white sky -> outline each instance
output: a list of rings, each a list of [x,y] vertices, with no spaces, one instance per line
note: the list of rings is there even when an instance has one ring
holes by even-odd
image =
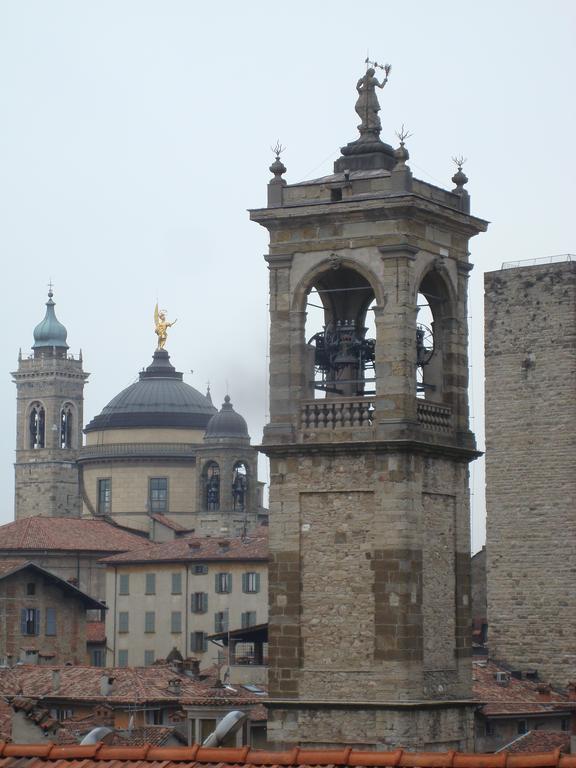
[[[92,375],[84,393],[87,422],[148,363],[155,345],[152,317],[156,297],[178,321],[167,342],[174,363],[201,392],[209,379],[216,404],[221,402],[228,385],[235,407],[248,418],[253,442],[259,441],[266,410],[267,232],[248,220],[246,209],[265,205],[272,145],[278,138],[288,147],[283,157],[290,183],[330,172],[340,146],[356,137],[355,88],[366,54],[393,65],[389,83],[381,96],[382,139],[395,143],[394,131],[403,123],[415,134],[408,141],[414,175],[450,189],[451,156],[464,153],[473,213],[492,222],[488,232],[473,239],[470,303],[473,425],[482,448],[482,289],[482,273],[508,261],[576,251],[574,228],[575,2],[512,0],[414,2],[309,0],[200,3],[187,0],[0,0],[0,250],[4,266],[4,374],[0,379],[0,402],[5,424],[0,436],[0,522],[12,520],[15,431],[15,388],[8,373],[17,367],[18,348],[30,351],[33,327],[43,318],[48,280],[54,280],[57,317],[67,326],[71,353],[84,352],[85,367]],[[473,549],[483,544],[483,474],[478,462],[473,472]]]

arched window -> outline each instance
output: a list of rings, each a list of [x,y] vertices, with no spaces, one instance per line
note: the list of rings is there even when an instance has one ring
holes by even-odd
[[[212,461],[206,465],[205,474],[205,499],[206,509],[209,511],[218,511],[220,508],[220,469],[218,464]]]
[[[61,410],[60,419],[60,448],[72,448],[72,440],[73,410],[71,404],[65,404]]]
[[[30,448],[35,449],[40,449],[45,447],[45,410],[41,403],[37,402],[32,404],[29,419],[29,430]]]
[[[311,372],[307,383],[311,397],[356,397],[374,394],[375,388],[374,366],[375,356],[375,339],[368,336],[375,331],[371,309],[375,308],[375,297],[373,288],[364,276],[335,259],[331,267],[316,277],[308,290],[306,336],[309,347]]]
[[[417,296],[416,342],[416,387],[417,397],[442,403],[444,395],[444,379],[448,372],[446,370],[448,347],[449,324],[451,319],[451,302],[449,289],[444,278],[437,269],[433,269],[425,275],[420,284]]]
[[[232,493],[233,507],[234,511],[244,511],[246,507],[247,501],[248,482],[247,479],[247,467],[243,462],[239,461],[235,463],[233,468],[232,487]]]

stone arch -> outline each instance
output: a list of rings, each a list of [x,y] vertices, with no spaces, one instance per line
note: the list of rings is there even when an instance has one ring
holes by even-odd
[[[44,405],[39,399],[30,403],[28,409],[26,423],[27,421],[28,447],[35,450],[45,448],[46,446],[46,410]]]
[[[208,511],[219,511],[221,500],[221,486],[220,465],[215,460],[209,460],[204,466],[202,474],[203,494],[203,506]]]
[[[248,497],[250,481],[250,473],[248,464],[240,458],[234,462],[232,470],[232,507],[235,512],[241,511],[245,511],[248,504]]]
[[[69,449],[77,447],[75,444],[75,431],[77,414],[75,406],[71,401],[66,401],[61,405],[59,423],[60,435],[60,440],[59,447],[63,449]]]

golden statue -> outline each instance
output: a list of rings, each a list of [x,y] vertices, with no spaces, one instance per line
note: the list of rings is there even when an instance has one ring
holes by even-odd
[[[158,337],[157,349],[164,349],[167,338],[167,329],[172,326],[177,322],[177,319],[172,322],[167,322],[166,317],[166,310],[158,310],[158,304],[156,303],[154,312],[155,332]]]

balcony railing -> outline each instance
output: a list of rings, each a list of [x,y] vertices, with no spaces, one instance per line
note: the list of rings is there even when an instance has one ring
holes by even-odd
[[[445,432],[452,430],[452,415],[450,407],[427,401],[418,399],[417,402],[417,418],[419,423],[426,429]]]
[[[193,458],[198,450],[198,445],[185,443],[118,443],[116,444],[84,446],[79,453],[79,460],[127,457],[157,457],[182,458]]]
[[[373,424],[374,404],[373,398],[356,398],[326,399],[303,402],[301,412],[301,425],[303,429],[335,429],[345,427],[369,427]]]

